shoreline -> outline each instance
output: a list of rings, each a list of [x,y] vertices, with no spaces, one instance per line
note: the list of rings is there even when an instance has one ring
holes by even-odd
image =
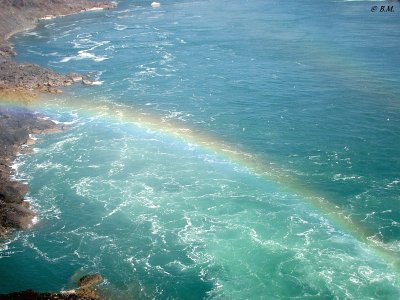
[[[62,132],[65,128],[65,124],[59,124],[25,107],[15,107],[6,104],[18,102],[25,104],[35,100],[42,93],[61,93],[58,87],[80,83],[84,85],[92,85],[92,81],[86,76],[73,73],[64,75],[47,68],[43,68],[35,64],[27,63],[17,63],[12,59],[16,55],[12,44],[9,40],[14,34],[35,28],[38,20],[50,17],[53,18],[70,15],[90,10],[98,10],[114,8],[117,4],[108,2],[96,2],[85,0],[58,0],[50,2],[43,0],[0,0],[1,9],[0,14],[0,244],[15,230],[24,230],[33,227],[38,218],[36,214],[25,197],[28,191],[28,185],[18,180],[16,176],[15,159],[20,154],[25,154],[30,152],[37,139],[34,135],[51,134]],[[94,287],[103,280],[100,274],[83,276],[78,282],[78,289],[51,293],[38,293],[32,290],[20,291],[7,294],[0,294],[0,299],[74,299],[101,300]]]
[[[71,84],[80,83],[91,86],[92,82],[87,76],[74,73],[66,74],[60,74],[48,68],[44,68],[35,64],[27,63],[17,63],[12,59],[16,54],[14,50],[13,45],[9,40],[12,36],[18,33],[35,28],[38,21],[42,19],[62,17],[88,11],[108,9],[114,8],[116,4],[112,2],[103,2],[84,0],[62,0],[52,1],[51,5],[49,1],[39,0],[40,1],[30,0],[19,1],[17,0],[0,0],[0,4],[2,8],[0,11],[0,99],[33,100],[37,98],[39,93],[62,93],[59,87],[73,85]]]
[[[96,286],[104,281],[100,274],[96,273],[97,274],[89,274],[82,277],[76,282],[77,288],[75,289],[53,293],[39,293],[29,289],[24,291],[14,292],[7,294],[0,294],[0,300],[25,300],[29,299],[42,300],[56,299],[73,300],[103,300],[103,298],[97,294]]]
[[[32,134],[47,134],[58,133],[64,130],[64,126],[45,119],[40,115],[23,108],[9,108],[0,106],[0,143],[2,146],[0,150],[0,237],[3,238],[14,229],[26,229],[30,228],[36,215],[25,198],[25,196],[28,191],[28,185],[15,179],[15,169],[14,164],[16,157],[20,154],[28,153],[35,141],[32,137]]]
[[[58,87],[80,83],[91,86],[91,81],[83,75],[73,73],[64,75],[47,68],[43,68],[35,64],[27,63],[17,63],[12,59],[16,54],[9,39],[15,34],[34,28],[39,20],[50,16],[53,18],[70,15],[94,9],[98,10],[114,8],[117,4],[109,2],[96,2],[85,0],[58,0],[51,3],[43,0],[0,0],[1,9],[0,14],[0,146],[0,238],[4,238],[10,231],[17,229],[26,229],[30,227],[36,214],[31,210],[29,202],[24,199],[29,186],[15,179],[15,171],[12,166],[17,155],[26,149],[21,148],[25,145],[29,148],[35,142],[31,134],[46,134],[59,132],[63,130],[64,126],[43,118],[25,108],[15,109],[6,106],[1,106],[1,100],[26,103],[33,101],[42,93],[61,93]]]

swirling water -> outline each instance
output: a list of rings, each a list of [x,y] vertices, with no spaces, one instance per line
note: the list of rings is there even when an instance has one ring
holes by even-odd
[[[399,208],[400,174],[400,102],[399,5],[393,2],[394,12],[370,12],[373,2],[325,1],[232,1],[169,1],[154,10],[148,1],[121,1],[115,10],[91,12],[40,22],[36,28],[14,37],[19,61],[30,61],[64,72],[90,72],[95,80],[95,87],[68,87],[61,96],[45,97],[34,108],[54,119],[69,124],[65,132],[39,138],[33,153],[18,157],[18,178],[30,184],[29,197],[38,214],[39,222],[28,231],[19,232],[4,243],[0,251],[0,293],[30,288],[45,291],[71,288],[78,277],[89,272],[100,272],[105,278],[100,291],[114,299],[289,299],[398,299],[400,295],[399,259],[400,217]]]

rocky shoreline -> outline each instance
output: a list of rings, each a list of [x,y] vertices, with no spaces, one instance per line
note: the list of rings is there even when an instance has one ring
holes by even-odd
[[[34,64],[19,64],[9,59],[0,60],[0,98],[4,99],[8,98],[20,100],[24,100],[35,99],[38,95],[38,93],[61,93],[61,90],[57,87],[71,85],[74,83],[82,83],[91,84],[91,81],[83,76],[74,73],[66,75],[59,74],[49,69],[42,68]]]
[[[25,108],[2,105],[3,100],[8,102],[19,101],[32,101],[41,93],[60,93],[59,87],[66,86],[76,83],[91,84],[90,80],[84,76],[77,74],[61,74],[34,64],[28,63],[19,64],[13,61],[14,51],[12,45],[8,39],[14,34],[34,27],[37,21],[42,18],[46,19],[55,17],[68,15],[88,10],[113,8],[115,3],[83,0],[0,0],[0,155],[0,240],[15,229],[26,229],[30,227],[35,215],[25,198],[28,189],[27,185],[12,179],[13,173],[12,165],[17,155],[29,148],[23,146],[34,144],[35,140],[31,135],[61,132],[64,128],[47,119],[43,116]],[[95,292],[92,286],[102,280],[100,275],[96,274],[83,277],[78,283],[79,289],[71,291],[56,293],[38,293],[30,290],[4,295],[0,295],[0,299],[81,299],[96,300],[101,299]]]
[[[8,39],[12,34],[34,27],[38,19],[56,16],[67,15],[93,9],[108,9],[114,7],[114,3],[106,2],[97,2],[82,0],[55,0],[51,1],[39,0],[0,0],[0,99],[11,100],[32,100],[40,93],[44,92],[51,93],[57,93],[62,92],[56,87],[69,85],[79,82],[90,84],[84,77],[78,74],[63,75],[30,63],[19,64],[12,60],[15,53]],[[44,119],[36,114],[25,109],[9,109],[0,107],[0,237],[5,235],[11,228],[26,229],[31,223],[34,215],[24,197],[28,190],[25,184],[11,180],[12,171],[11,166],[21,146],[33,142],[29,138],[30,134],[41,134],[60,131],[59,126],[52,122]]]
[[[21,151],[23,145],[34,144],[31,134],[40,134],[60,132],[62,127],[47,119],[40,115],[23,108],[8,108],[0,106],[0,202],[0,236],[4,236],[12,229],[26,229],[32,224],[32,220],[34,216],[34,212],[30,209],[29,204],[24,198],[28,190],[27,184],[12,180],[13,170],[11,166],[16,157]]]
[[[82,0],[55,0],[51,1],[37,0],[0,0],[0,98],[23,99],[35,99],[39,93],[43,92],[58,93],[62,92],[57,87],[70,85],[74,83],[80,82],[84,84],[91,84],[90,80],[77,74],[60,74],[48,69],[30,63],[18,64],[11,59],[15,54],[12,44],[9,42],[9,38],[14,34],[34,27],[38,20],[68,15],[84,11],[98,9],[108,9],[113,8],[115,4],[108,2],[102,2]]]
[[[0,300],[28,300],[26,299],[35,300],[51,300],[55,299],[62,300],[101,300],[102,298],[96,293],[95,286],[103,281],[102,275],[98,274],[92,274],[84,276],[77,282],[78,288],[73,290],[65,291],[54,293],[39,293],[32,290],[29,290],[7,294],[0,294]]]

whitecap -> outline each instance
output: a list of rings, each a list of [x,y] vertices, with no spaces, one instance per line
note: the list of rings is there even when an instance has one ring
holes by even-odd
[[[386,185],[386,188],[392,188],[400,184],[400,180],[397,179],[392,181]]]
[[[47,15],[44,17],[38,19],[41,20],[50,20],[56,18],[56,16],[52,15]]]
[[[21,162],[15,162],[9,167],[15,171],[17,171],[20,166],[24,164]]]
[[[94,178],[88,177],[84,177],[80,179],[76,184],[72,185],[72,188],[75,189],[76,194],[83,197],[90,196],[91,194],[91,189],[93,184],[96,180]]]
[[[96,169],[101,167],[98,165],[89,165],[88,168],[96,168]]]
[[[40,35],[35,31],[30,31],[28,32],[24,32],[23,35],[28,36],[35,36],[41,38],[43,37]]]
[[[37,215],[35,215],[32,219],[30,226],[29,224],[29,228],[30,228],[35,225],[39,223],[39,219]]]
[[[33,135],[34,134],[29,134],[29,138],[35,141],[38,139],[38,138]]]
[[[50,120],[53,122],[58,125],[60,124],[65,125],[72,125],[78,122],[78,120],[69,121],[61,122],[63,121],[54,120]]]
[[[88,52],[85,50],[80,50],[82,51],[78,51],[78,54],[74,56],[65,57],[60,60],[60,62],[68,62],[72,60],[82,60],[87,59],[92,60],[96,62],[100,62],[109,59],[108,57],[104,56],[96,56],[95,54]]]
[[[37,162],[36,167],[37,169],[52,170],[64,170],[69,171],[71,168],[69,166],[58,163],[54,163],[49,161],[48,162],[38,163]]]
[[[99,11],[105,9],[101,7],[93,7],[93,8],[82,10],[85,11]]]
[[[19,239],[20,235],[19,233],[18,233],[13,236],[13,237],[2,240],[2,243],[0,243],[0,258],[9,257],[13,254],[16,253],[10,249],[9,245]]]
[[[163,119],[174,119],[182,115],[184,113],[180,111],[170,111],[169,114],[162,118]]]
[[[124,30],[128,28],[129,27],[125,25],[115,24],[114,29],[120,31]]]
[[[339,173],[333,176],[333,181],[338,181],[357,180],[362,179],[362,176],[355,175],[351,175],[347,176]]]
[[[85,35],[78,34],[76,38],[72,41],[73,47],[73,48],[77,49],[81,49],[84,48],[84,51],[90,51],[102,46],[106,45],[110,43],[111,42],[107,40],[101,41],[95,41],[91,39],[92,35],[91,34]]]

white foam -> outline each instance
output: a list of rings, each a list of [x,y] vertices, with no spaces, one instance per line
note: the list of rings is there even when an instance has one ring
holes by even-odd
[[[111,42],[107,40],[101,41],[95,41],[91,39],[92,35],[90,34],[85,34],[87,35],[82,34],[78,34],[76,38],[72,42],[74,46],[72,47],[78,49],[84,49],[81,51],[91,51],[99,47],[106,45],[110,43]]]
[[[17,171],[19,167],[20,166],[24,164],[21,162],[14,162],[10,167],[15,171]]]
[[[22,34],[26,36],[30,36],[43,37],[40,35],[35,31],[31,31],[29,32],[25,32]]]
[[[50,20],[56,18],[56,16],[52,15],[47,15],[44,17],[38,19],[41,20]]]
[[[44,170],[53,169],[60,169],[64,166],[62,165],[57,163],[47,162],[43,162],[45,163],[40,163],[36,164],[36,168],[39,169],[46,169]]]
[[[36,215],[32,218],[31,225],[30,223],[29,228],[37,224],[38,224],[39,220],[38,216]]]
[[[83,10],[86,11],[99,11],[104,9],[100,7],[94,7],[92,8]]]
[[[29,134],[29,138],[35,141],[38,139],[38,138],[31,134]]]
[[[80,179],[76,184],[72,185],[72,188],[75,189],[75,193],[80,196],[84,197],[92,195],[91,194],[91,190],[90,190],[93,183],[94,181],[95,183],[95,179],[90,177],[84,177]]]
[[[80,50],[82,51],[78,51],[78,54],[74,56],[65,57],[59,61],[62,62],[68,62],[72,60],[82,60],[86,59],[95,61],[96,62],[100,62],[109,59],[108,57],[104,56],[96,56],[95,54],[88,52],[86,51],[88,50]]]
[[[396,179],[397,180],[394,180],[386,185],[386,188],[392,188],[400,184],[400,180]]]
[[[15,235],[10,238],[5,239],[4,238],[0,244],[0,258],[9,257],[15,252],[11,251],[10,252],[10,248],[8,245],[12,244],[14,241],[18,240],[19,236],[20,236],[19,233],[16,233]]]
[[[128,28],[129,27],[125,25],[115,24],[114,29],[120,31],[124,30]]]
[[[165,119],[174,119],[182,115],[184,113],[180,111],[172,111],[170,112],[169,113],[169,114],[162,118]]]
[[[339,180],[343,181],[352,180],[357,180],[362,179],[362,176],[354,175],[347,176],[339,173],[337,174],[335,174],[333,178],[334,181],[339,181]]]
[[[78,121],[77,119],[70,121],[60,121],[53,119],[50,120],[57,125],[61,125],[59,124],[66,125],[71,125],[77,123]],[[76,115],[75,117],[77,117]]]

